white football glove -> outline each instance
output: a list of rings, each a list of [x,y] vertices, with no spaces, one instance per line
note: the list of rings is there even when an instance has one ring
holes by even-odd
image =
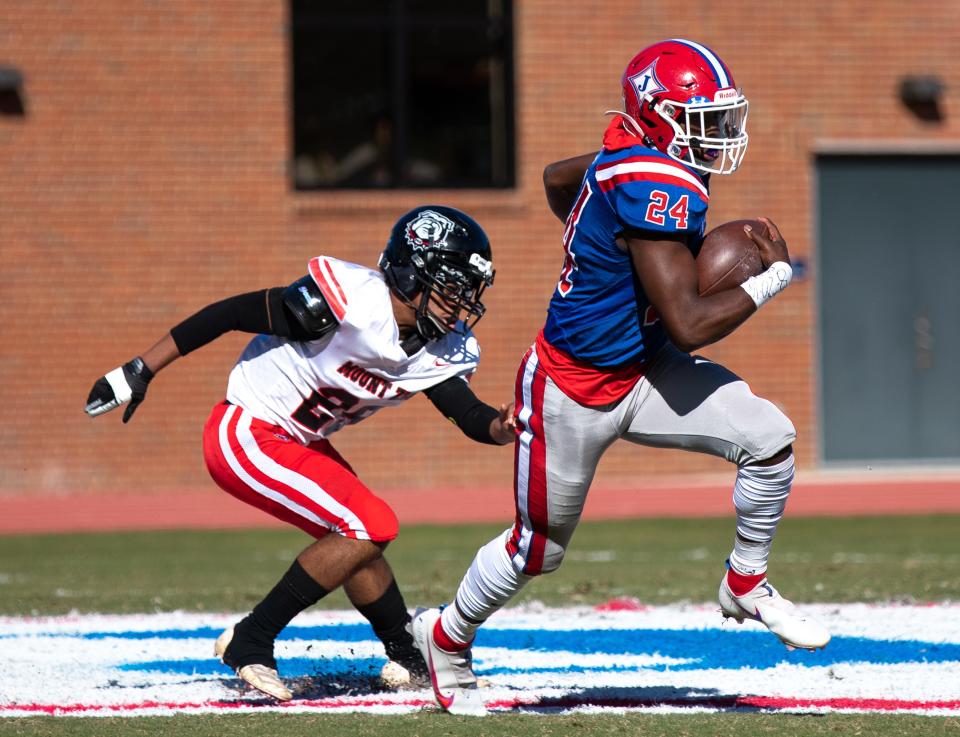
[[[127,423],[140,403],[144,400],[147,386],[154,376],[153,372],[148,368],[140,357],[136,357],[122,366],[115,369],[96,381],[88,396],[85,411],[89,416],[94,417],[112,410],[121,405],[130,402],[123,416],[123,422]]]

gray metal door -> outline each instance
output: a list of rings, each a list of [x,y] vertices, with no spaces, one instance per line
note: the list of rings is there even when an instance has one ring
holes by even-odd
[[[960,156],[830,156],[817,158],[819,209],[819,301],[822,447],[825,461],[960,459],[960,198]]]

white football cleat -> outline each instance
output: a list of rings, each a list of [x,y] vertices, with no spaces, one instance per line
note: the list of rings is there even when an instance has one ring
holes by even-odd
[[[436,644],[433,634],[436,624],[440,618],[440,609],[430,609],[417,612],[413,619],[413,637],[426,662],[436,703],[447,712],[457,715],[476,716],[485,716],[487,711],[477,686],[477,679],[472,669],[472,657],[470,648],[454,652],[445,651]]]
[[[727,584],[727,578],[725,574],[719,590],[719,600],[722,614],[726,617],[735,619],[740,624],[745,619],[751,619],[762,623],[790,649],[803,649],[812,650],[825,647],[832,637],[825,626],[803,613],[790,601],[782,597],[774,587],[765,578],[749,592],[740,596],[735,596]]]
[[[234,632],[234,626],[230,625],[217,639],[214,646],[214,654],[225,664],[234,669],[239,677],[248,684],[262,693],[282,701],[288,701],[292,699],[292,694],[280,679],[276,669],[260,664],[250,664],[237,668],[229,661],[226,652],[233,638]]]

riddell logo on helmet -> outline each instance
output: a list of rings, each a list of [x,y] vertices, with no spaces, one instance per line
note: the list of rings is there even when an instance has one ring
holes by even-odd
[[[405,230],[405,238],[408,244],[415,249],[438,245],[445,245],[447,237],[454,228],[456,223],[443,215],[432,210],[423,210],[413,219],[407,223]]]
[[[725,102],[738,99],[739,95],[736,89],[732,88],[725,88],[717,91],[714,97],[714,102]]]

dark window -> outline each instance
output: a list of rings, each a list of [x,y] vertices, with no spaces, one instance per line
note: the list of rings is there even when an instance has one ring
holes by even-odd
[[[292,16],[294,183],[297,189],[355,188],[512,187],[514,182],[514,144],[511,0],[350,0],[291,0]]]

